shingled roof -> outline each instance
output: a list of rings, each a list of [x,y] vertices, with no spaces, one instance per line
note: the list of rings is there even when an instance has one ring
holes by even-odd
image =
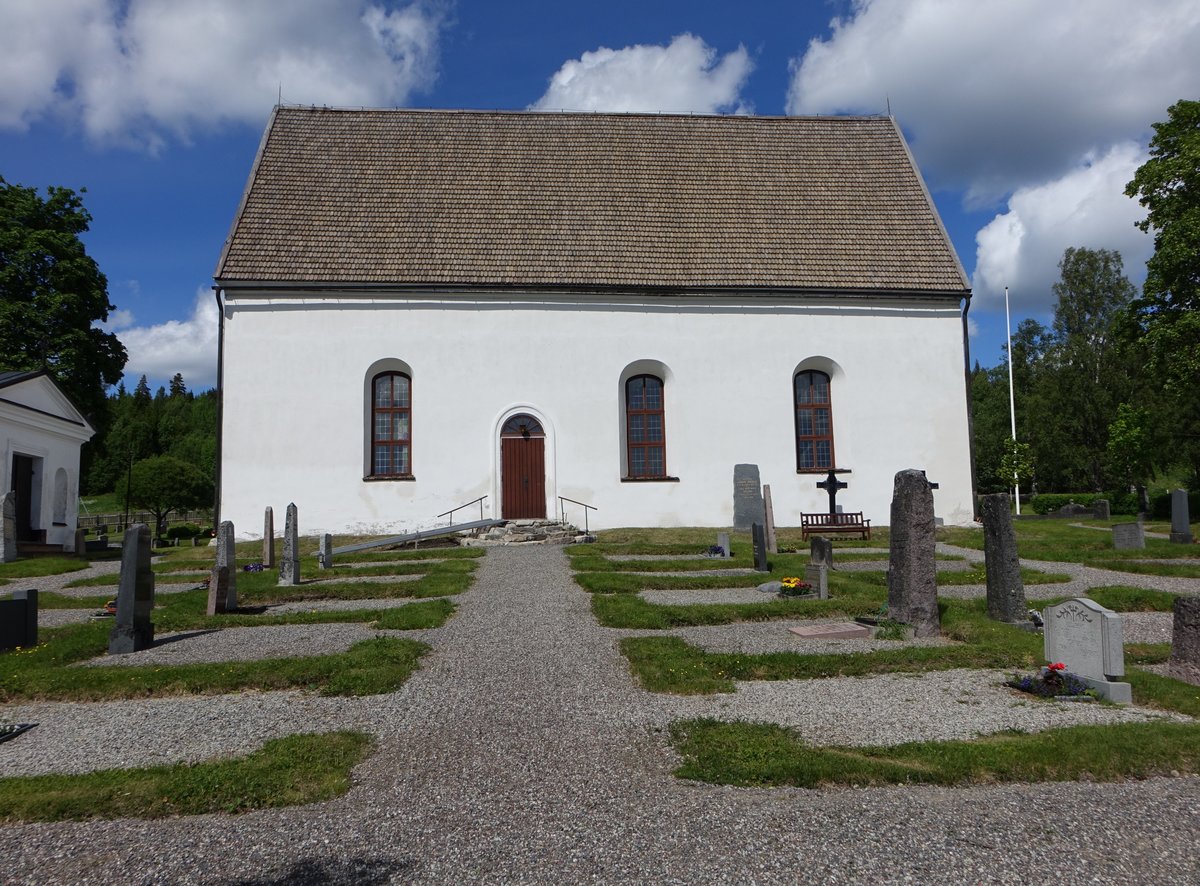
[[[340,110],[280,107],[274,112],[215,275],[220,286],[264,284],[541,288],[695,291],[732,289],[966,294],[969,285],[895,121],[881,117],[774,117],[387,110]]]

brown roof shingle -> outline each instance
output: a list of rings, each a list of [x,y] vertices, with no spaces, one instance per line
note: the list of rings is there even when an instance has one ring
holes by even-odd
[[[969,286],[897,126],[888,118],[827,117],[823,118],[277,108],[216,272],[218,283],[372,284],[386,286],[440,286],[653,288],[697,290],[736,288],[964,293]]]

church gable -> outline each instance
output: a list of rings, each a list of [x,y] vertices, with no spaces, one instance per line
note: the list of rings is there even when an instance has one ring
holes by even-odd
[[[62,392],[46,372],[11,372],[0,372],[0,406],[6,407],[11,420],[19,419],[45,425],[49,419],[49,426],[86,440],[94,434],[94,430],[82,415]]]

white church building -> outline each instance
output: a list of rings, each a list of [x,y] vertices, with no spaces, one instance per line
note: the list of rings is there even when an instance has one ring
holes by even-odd
[[[396,533],[446,522],[437,516],[482,496],[483,516],[514,519],[554,516],[563,498],[591,505],[590,526],[731,526],[734,464],[755,463],[772,493],[777,524],[798,526],[800,512],[827,512],[828,497],[816,484],[834,468],[846,484],[837,506],[886,525],[895,472],[918,467],[935,483],[935,514],[952,525],[974,517],[964,349],[970,286],[897,124],[888,117],[775,117],[279,108],[270,120],[215,274],[221,320],[219,512],[244,538],[257,533],[265,506],[299,505],[302,533]],[[459,521],[479,518],[478,504],[456,515]],[[568,502],[567,517],[582,522],[582,510]]]

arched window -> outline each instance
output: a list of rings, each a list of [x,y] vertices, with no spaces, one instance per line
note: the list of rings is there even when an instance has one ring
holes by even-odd
[[[835,468],[832,422],[830,376],[823,372],[810,370],[797,373],[794,379],[794,396],[797,466],[797,470],[829,470]]]
[[[372,477],[408,477],[412,475],[411,449],[411,379],[407,374],[396,372],[385,372],[375,376],[372,382]]]
[[[629,478],[653,478],[666,477],[664,391],[663,381],[656,376],[645,374],[631,377],[625,385],[628,474]]]

